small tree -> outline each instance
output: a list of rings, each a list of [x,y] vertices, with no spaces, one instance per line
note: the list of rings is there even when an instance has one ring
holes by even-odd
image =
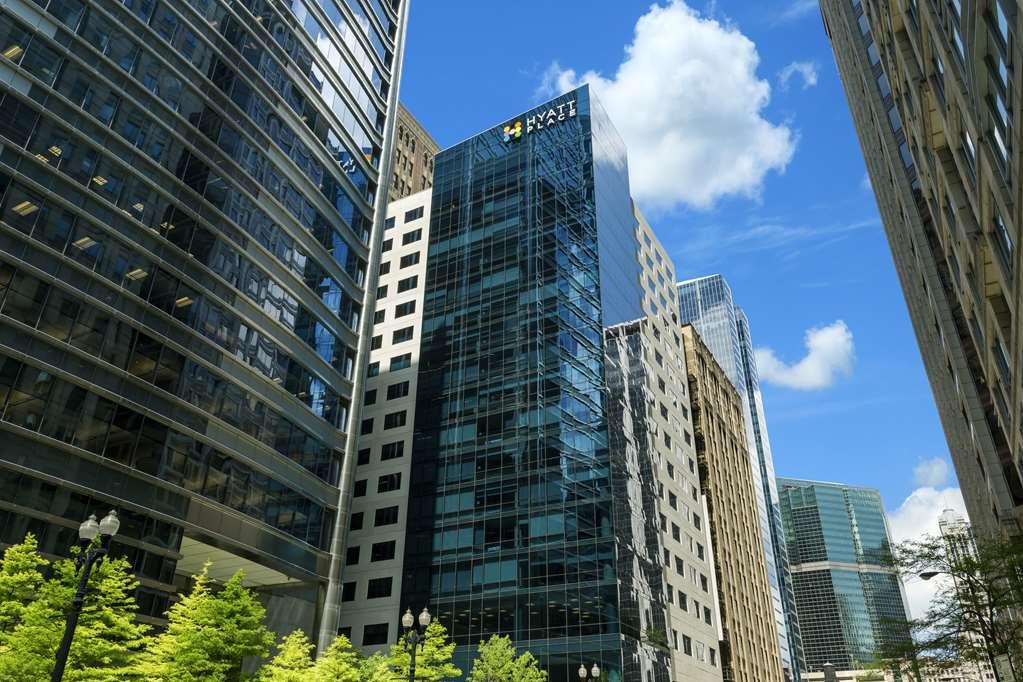
[[[12,631],[21,620],[25,608],[36,599],[44,580],[42,572],[49,566],[49,562],[38,553],[38,544],[33,534],[28,534],[21,543],[9,546],[5,551],[0,562],[0,642],[4,633]]]
[[[363,678],[360,667],[360,654],[355,651],[347,637],[339,634],[315,664],[312,678],[318,682],[360,682]]]
[[[446,629],[435,619],[427,628],[425,638],[417,652],[415,674],[417,679],[429,682],[459,677],[463,672],[450,662],[455,648],[454,642],[449,641]],[[396,679],[407,679],[409,675],[410,659],[410,644],[403,638],[392,646],[389,659]]]
[[[146,653],[142,668],[147,680],[167,682],[237,682],[243,679],[242,672],[243,661],[247,657],[265,658],[274,638],[264,625],[265,609],[250,591],[242,585],[243,575],[239,570],[217,594],[211,590],[207,565],[195,579],[192,591],[167,611],[168,627],[155,641]]]
[[[107,558],[94,568],[70,651],[65,679],[101,682],[142,679],[137,667],[140,654],[147,642],[148,626],[136,622],[137,605],[133,595],[139,583],[126,560]],[[55,562],[52,577],[39,584],[36,598],[22,608],[20,620],[12,630],[3,636],[0,651],[0,680],[44,679],[50,676],[79,576],[76,561],[72,559]],[[32,560],[30,554],[19,552],[20,559],[26,567]]]
[[[967,531],[951,537],[926,536],[923,540],[903,543],[896,548],[894,562],[904,577],[930,579],[941,576],[943,580],[923,617],[910,622],[914,641],[911,654],[914,661],[926,659],[929,667],[946,667],[961,663],[988,663],[999,680],[997,660],[1005,660],[1015,679],[1023,681],[1023,540],[998,537],[973,538]]]
[[[394,672],[391,669],[388,657],[378,652],[371,656],[362,660],[360,664],[360,676],[358,679],[362,682],[393,682],[397,679]]]
[[[510,638],[506,636],[492,635],[489,639],[479,644],[477,657],[474,661],[468,680],[470,682],[547,682],[548,674],[539,668],[536,660],[531,653],[527,651],[518,656]]]
[[[276,655],[261,670],[259,678],[260,682],[308,682],[314,665],[312,654],[314,646],[302,630],[295,630],[280,642]]]

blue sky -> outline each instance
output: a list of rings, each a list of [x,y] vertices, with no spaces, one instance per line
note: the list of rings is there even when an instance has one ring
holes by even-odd
[[[532,106],[546,93],[598,76],[604,92],[619,104],[607,107],[629,145],[634,181],[639,167],[647,172],[639,202],[683,276],[724,273],[750,318],[755,344],[771,349],[783,368],[804,358],[806,331],[843,321],[852,335],[855,355],[848,373],[836,364],[825,387],[810,390],[765,384],[765,402],[778,475],[841,481],[880,488],[890,510],[896,510],[915,489],[931,486],[944,496],[947,449],[872,194],[835,66],[814,0],[695,2],[658,9],[639,35],[636,22],[651,11],[650,2],[574,0],[504,3],[468,0],[419,0],[412,3],[401,98],[444,147]],[[655,95],[672,78],[697,95]],[[654,80],[654,94],[640,82],[645,75]],[[687,160],[688,150],[701,144],[706,148]],[[654,162],[636,155],[663,155]],[[671,17],[682,22],[668,29]]]

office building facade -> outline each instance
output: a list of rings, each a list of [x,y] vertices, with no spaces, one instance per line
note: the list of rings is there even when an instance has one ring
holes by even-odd
[[[735,305],[731,289],[722,275],[712,275],[678,283],[681,322],[693,325],[738,392],[743,405],[743,416],[747,434],[746,441],[754,479],[757,485],[756,498],[762,538],[778,630],[781,661],[787,679],[797,680],[804,667],[799,623],[796,613],[780,516],[772,455],[748,320],[741,308]]]
[[[798,615],[802,628],[804,654],[808,670],[819,673],[828,662],[838,670],[857,670],[869,667],[879,649],[908,640],[907,612],[901,581],[896,569],[890,565],[891,542],[881,496],[877,490],[831,483],[779,478],[778,485],[784,530],[788,549]]]
[[[781,682],[784,674],[778,647],[777,622],[767,561],[762,549],[762,536],[758,497],[759,482],[749,464],[749,452],[742,400],[728,376],[693,326],[687,324],[682,330],[700,481],[707,499],[704,519],[711,531],[721,623],[721,661],[724,681],[759,680]]]
[[[535,653],[554,680],[574,679],[580,665],[598,663],[609,679],[668,679],[663,648],[643,639],[644,624],[637,596],[648,590],[649,578],[632,559],[619,563],[617,551],[632,552],[641,533],[627,524],[630,512],[614,500],[624,501],[625,482],[613,474],[605,384],[604,327],[642,317],[635,223],[629,193],[625,149],[606,114],[584,85],[437,155],[430,222],[416,409],[401,602],[415,610],[427,605],[455,639],[457,659],[466,666],[481,638],[500,631]]]
[[[381,234],[388,173],[407,4],[380,0],[299,0],[283,6],[259,1],[170,0],[115,3],[9,0],[0,7],[0,435],[1,542],[17,542],[27,530],[36,533],[46,554],[66,554],[87,514],[116,507],[123,520],[114,553],[127,556],[142,580],[139,596],[144,618],[160,618],[171,595],[209,558],[218,579],[242,567],[250,585],[263,591],[275,629],[336,632],[336,595],[344,527],[334,522],[346,511],[346,480],[354,470],[353,404],[361,385],[367,287],[375,278],[373,241]]]
[[[427,244],[432,193],[428,190],[388,204],[376,292],[376,302],[361,417],[351,512],[342,585],[341,632],[364,651],[385,650],[398,636],[403,605],[400,600],[409,486],[413,453],[412,432],[415,417]]]
[[[1010,0],[934,3],[913,1],[883,2],[876,0],[822,0],[820,5],[900,281],[971,520],[979,532],[1020,531],[1023,509],[1020,455],[1023,444],[1020,383],[1020,336],[1017,321],[1021,296],[1018,257],[1021,222],[1019,168],[1020,69],[1019,4]]]
[[[389,199],[393,201],[430,189],[432,184],[435,157],[440,147],[425,129],[404,105],[399,102],[392,174],[388,195]]]

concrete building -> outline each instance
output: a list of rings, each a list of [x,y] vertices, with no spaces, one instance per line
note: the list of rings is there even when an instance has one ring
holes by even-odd
[[[1021,221],[1019,118],[1020,10],[1013,0],[932,3],[915,0],[821,0],[821,9],[898,273],[971,520],[980,532],[1018,531],[1023,514],[1020,454],[1023,443],[1020,380],[1020,287],[1018,249]]]
[[[430,189],[433,183],[434,159],[439,150],[439,146],[432,137],[404,105],[399,102],[391,181],[389,188],[388,197],[392,201]]]
[[[341,632],[366,651],[385,648],[396,640],[400,630],[401,601],[401,570],[404,553],[409,482],[413,451],[412,434],[415,413],[430,210],[432,193],[428,190],[390,203],[388,207],[376,293],[376,303],[362,413],[342,590]]]
[[[74,543],[78,524],[90,513],[118,509],[123,522],[112,552],[126,556],[140,576],[141,617],[159,619],[173,594],[210,558],[215,579],[244,568],[248,584],[264,594],[271,626],[285,632],[297,626],[330,638],[336,631],[341,548],[356,445],[351,423],[368,347],[362,310],[372,302],[385,196],[408,3],[387,1],[259,2],[95,2],[6,0],[0,7],[0,458],[0,541],[11,544],[32,530],[47,554],[65,554]]]
[[[805,659],[809,672],[821,672],[826,663],[832,663],[837,670],[860,670],[875,662],[875,653],[889,644],[907,640],[909,636],[905,598],[897,570],[890,564],[891,542],[880,493],[873,489],[831,483],[778,478],[783,523],[790,560],[798,615],[802,628]]]
[[[651,567],[650,600],[654,605],[646,630],[660,632],[670,652],[670,681],[722,680],[719,650],[720,624],[713,557],[706,506],[697,468],[681,327],[678,322],[674,265],[644,217],[636,210],[637,260],[641,268],[643,318],[605,329],[605,369],[607,381],[612,462],[638,472],[619,479],[640,481],[640,485],[626,487],[639,501],[625,506],[636,517],[631,525],[646,529],[648,550],[644,553]],[[615,407],[620,405],[626,416],[618,419]],[[635,456],[630,455],[628,445],[635,446]]]
[[[735,303],[729,283],[720,275],[712,275],[680,282],[678,286],[681,321],[693,325],[737,391],[743,406],[742,412],[750,463],[756,488],[756,500],[762,544],[767,564],[773,606],[779,638],[779,652],[786,679],[798,681],[804,666],[799,624],[797,619],[776,487],[772,453],[748,318]]]
[[[707,501],[704,522],[711,530],[722,627],[721,638],[721,657],[725,680],[739,682],[746,680],[781,681],[784,673],[779,654],[777,621],[766,556],[763,551],[761,518],[757,493],[762,489],[750,466],[743,403],[734,385],[694,327],[687,325],[682,329],[688,373],[689,396],[701,484]]]

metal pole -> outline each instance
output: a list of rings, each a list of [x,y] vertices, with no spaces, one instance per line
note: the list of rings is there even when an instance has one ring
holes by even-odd
[[[89,577],[95,560],[101,554],[97,551],[86,550],[77,589],[68,615],[65,629],[61,643],[57,651],[55,664],[51,676],[51,682],[61,682],[63,677],[76,627],[83,605]]]
[[[420,639],[418,630],[413,630],[409,634],[408,638],[411,645],[410,657],[409,682],[415,682],[415,677],[416,655],[419,642]]]

